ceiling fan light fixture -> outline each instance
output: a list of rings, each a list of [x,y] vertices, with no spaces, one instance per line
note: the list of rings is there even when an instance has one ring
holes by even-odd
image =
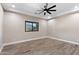
[[[46,12],[45,10],[44,12]]]

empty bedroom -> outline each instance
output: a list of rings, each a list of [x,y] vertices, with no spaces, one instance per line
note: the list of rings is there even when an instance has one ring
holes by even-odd
[[[0,55],[79,55],[79,3],[0,3]]]

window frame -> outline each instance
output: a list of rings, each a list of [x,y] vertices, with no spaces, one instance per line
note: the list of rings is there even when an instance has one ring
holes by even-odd
[[[32,32],[39,31],[39,22],[29,21],[25,21],[25,32]],[[32,23],[32,31],[27,31],[27,27],[26,23]],[[33,27],[34,22],[36,24],[37,30],[34,30],[34,27],[33,29],[34,25]]]

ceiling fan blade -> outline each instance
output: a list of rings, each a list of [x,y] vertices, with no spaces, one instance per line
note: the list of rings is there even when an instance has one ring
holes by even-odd
[[[56,5],[52,5],[54,6],[48,8],[48,10],[53,8],[57,6]]]
[[[39,11],[43,11],[41,10],[36,10]]]
[[[45,11],[41,11],[38,13],[39,12],[35,12],[35,14],[40,14],[44,12]]]
[[[46,12],[44,12],[44,15],[46,15]]]
[[[51,12],[47,11],[47,13],[51,14]]]
[[[57,11],[55,10],[48,10],[51,11]]]
[[[48,3],[45,3],[47,4],[43,7],[46,9],[47,9]]]
[[[42,11],[38,14],[40,14],[45,11]]]

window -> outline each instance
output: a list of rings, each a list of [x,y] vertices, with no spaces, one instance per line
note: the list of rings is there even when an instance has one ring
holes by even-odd
[[[38,22],[26,21],[25,22],[25,32],[28,32],[39,31],[39,23]]]

